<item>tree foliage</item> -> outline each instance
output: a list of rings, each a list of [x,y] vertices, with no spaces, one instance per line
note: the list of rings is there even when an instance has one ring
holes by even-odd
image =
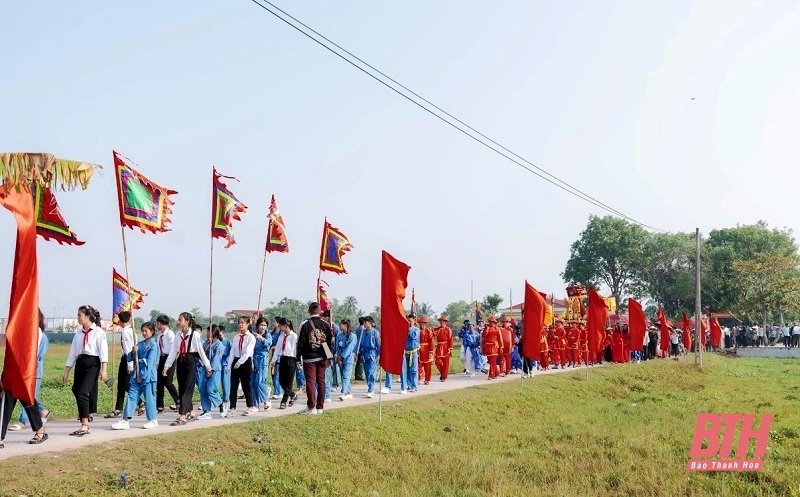
[[[489,295],[485,296],[480,305],[482,309],[490,315],[496,315],[499,309],[499,305],[505,300],[497,293],[494,293]],[[511,305],[511,303],[508,304]]]
[[[620,302],[623,295],[630,289],[634,272],[642,262],[642,249],[648,237],[647,232],[639,226],[609,215],[604,217],[590,216],[587,227],[572,245],[569,258],[562,276],[568,284],[581,284],[594,287],[604,284],[611,290],[611,294]]]

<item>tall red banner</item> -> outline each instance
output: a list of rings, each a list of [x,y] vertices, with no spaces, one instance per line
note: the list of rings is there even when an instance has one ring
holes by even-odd
[[[524,313],[523,326],[523,338],[522,336],[523,348],[522,353],[523,357],[530,359],[538,359],[540,355],[540,347],[542,328],[545,323],[546,303],[545,299],[539,291],[526,282],[525,287]]]
[[[593,287],[589,287],[589,303],[587,329],[589,353],[595,353],[601,350],[606,324],[608,317],[608,308],[604,300]]]
[[[647,321],[640,303],[633,298],[629,298],[629,327],[632,351],[641,351],[643,348],[644,336],[646,332]]]
[[[407,286],[407,278],[410,267],[392,256],[387,251],[382,251],[381,298],[381,339],[380,366],[388,373],[400,375],[402,371],[402,364],[409,327],[403,303]]]

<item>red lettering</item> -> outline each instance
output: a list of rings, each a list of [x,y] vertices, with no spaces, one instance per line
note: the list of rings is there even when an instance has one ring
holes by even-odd
[[[737,425],[742,421],[742,414],[722,414],[721,417],[725,423],[725,430],[722,439],[722,443],[720,448],[719,455],[722,458],[730,458]]]
[[[753,459],[763,459],[765,454],[767,443],[769,439],[769,435],[772,417],[772,413],[767,413],[762,415],[760,426],[757,430],[753,428],[754,414],[745,414],[739,438],[738,448],[736,454],[736,458],[745,458],[747,455],[749,441],[753,439],[757,440],[756,448]]]
[[[690,458],[702,458],[711,457],[717,454],[720,444],[718,437],[721,430],[723,421],[721,417],[712,413],[699,413],[697,418],[693,441],[690,454]],[[707,448],[703,448],[703,439],[708,439],[709,443]],[[710,428],[706,426],[709,422],[711,424]]]

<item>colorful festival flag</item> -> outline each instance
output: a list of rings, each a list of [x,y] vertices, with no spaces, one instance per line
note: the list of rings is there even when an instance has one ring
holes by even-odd
[[[34,184],[32,188],[33,199],[36,216],[36,230],[37,234],[47,240],[56,240],[59,244],[78,245],[83,245],[85,242],[78,240],[76,235],[67,224],[62,215],[57,200],[50,187]]]
[[[118,273],[116,269],[112,268],[112,289],[113,299],[112,308],[113,322],[118,324],[118,320],[117,316],[120,312],[125,311],[131,312],[133,310],[137,310],[143,302],[143,297],[147,295],[138,290],[134,289],[125,278]]]
[[[330,306],[327,293],[322,285],[329,286],[327,282],[318,278],[317,285],[317,301],[320,305],[320,310],[325,311],[330,310]]]
[[[395,374],[402,374],[405,346],[409,331],[409,324],[407,320],[403,303],[406,294],[407,278],[410,267],[392,256],[387,251],[382,251],[381,292],[381,343],[379,364],[385,372]]]
[[[346,272],[343,262],[343,257],[344,253],[352,249],[353,245],[349,241],[344,234],[325,220],[322,240],[320,260],[320,270],[324,271],[328,271],[340,274]]]
[[[269,221],[267,233],[267,237],[265,250],[269,252],[289,253],[289,249],[287,237],[285,231],[285,225],[282,216],[278,210],[276,203],[275,196],[273,193],[271,200],[268,216]]]
[[[123,159],[121,155],[114,151],[113,156],[115,168],[121,226],[133,229],[138,227],[142,232],[149,231],[153,233],[165,232],[171,230],[167,225],[171,222],[168,216],[172,213],[170,206],[175,203],[168,197],[179,192],[159,186],[128,165]]]
[[[2,380],[2,389],[27,405],[32,405],[35,401],[37,342],[37,331],[39,324],[39,290],[37,248],[37,234],[34,208],[30,191],[0,186],[0,204],[13,213],[17,224],[17,232],[10,300],[9,316],[5,331],[5,353]]]
[[[235,244],[232,227],[233,221],[241,221],[239,214],[245,213],[247,208],[243,203],[239,201],[221,180],[222,178],[231,179],[237,181],[236,177],[220,175],[214,167],[213,172],[212,199],[212,219],[211,234],[212,238],[224,238],[227,240],[226,249]]]

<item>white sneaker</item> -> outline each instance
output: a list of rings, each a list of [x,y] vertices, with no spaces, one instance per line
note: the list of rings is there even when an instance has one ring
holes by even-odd
[[[158,427],[158,421],[156,420],[151,420],[153,421],[149,421],[143,425],[142,429],[152,429]]]
[[[212,416],[210,411],[206,411],[196,417],[199,420],[208,420],[212,419]]]
[[[15,423],[9,426],[8,426],[7,430],[12,431],[18,431],[22,429],[23,428],[23,424],[21,423]]]
[[[369,392],[365,394],[365,397],[368,398],[373,398],[373,392]]]
[[[274,400],[281,400],[282,398],[282,396],[280,395],[275,394],[274,396],[273,394],[271,398]]]
[[[348,399],[352,399],[353,397],[354,396],[350,393],[342,395],[339,398],[339,400],[343,401]]]
[[[316,415],[317,413],[317,409],[315,408],[310,409],[306,407],[306,408],[300,411],[299,413],[302,414],[309,414]]]
[[[112,430],[126,430],[130,428],[129,421],[123,419],[111,425]]]
[[[221,418],[227,418],[229,414],[227,403],[224,403],[220,415]]]
[[[399,394],[404,395],[407,393],[406,390],[401,390],[400,389]]]
[[[324,411],[323,409],[317,409],[315,413],[311,413],[314,414],[321,415],[325,412]]]
[[[271,402],[268,402],[264,404],[263,410],[266,411],[271,410],[272,408]]]
[[[388,394],[390,393],[390,389],[383,387],[380,391],[381,394]]]

